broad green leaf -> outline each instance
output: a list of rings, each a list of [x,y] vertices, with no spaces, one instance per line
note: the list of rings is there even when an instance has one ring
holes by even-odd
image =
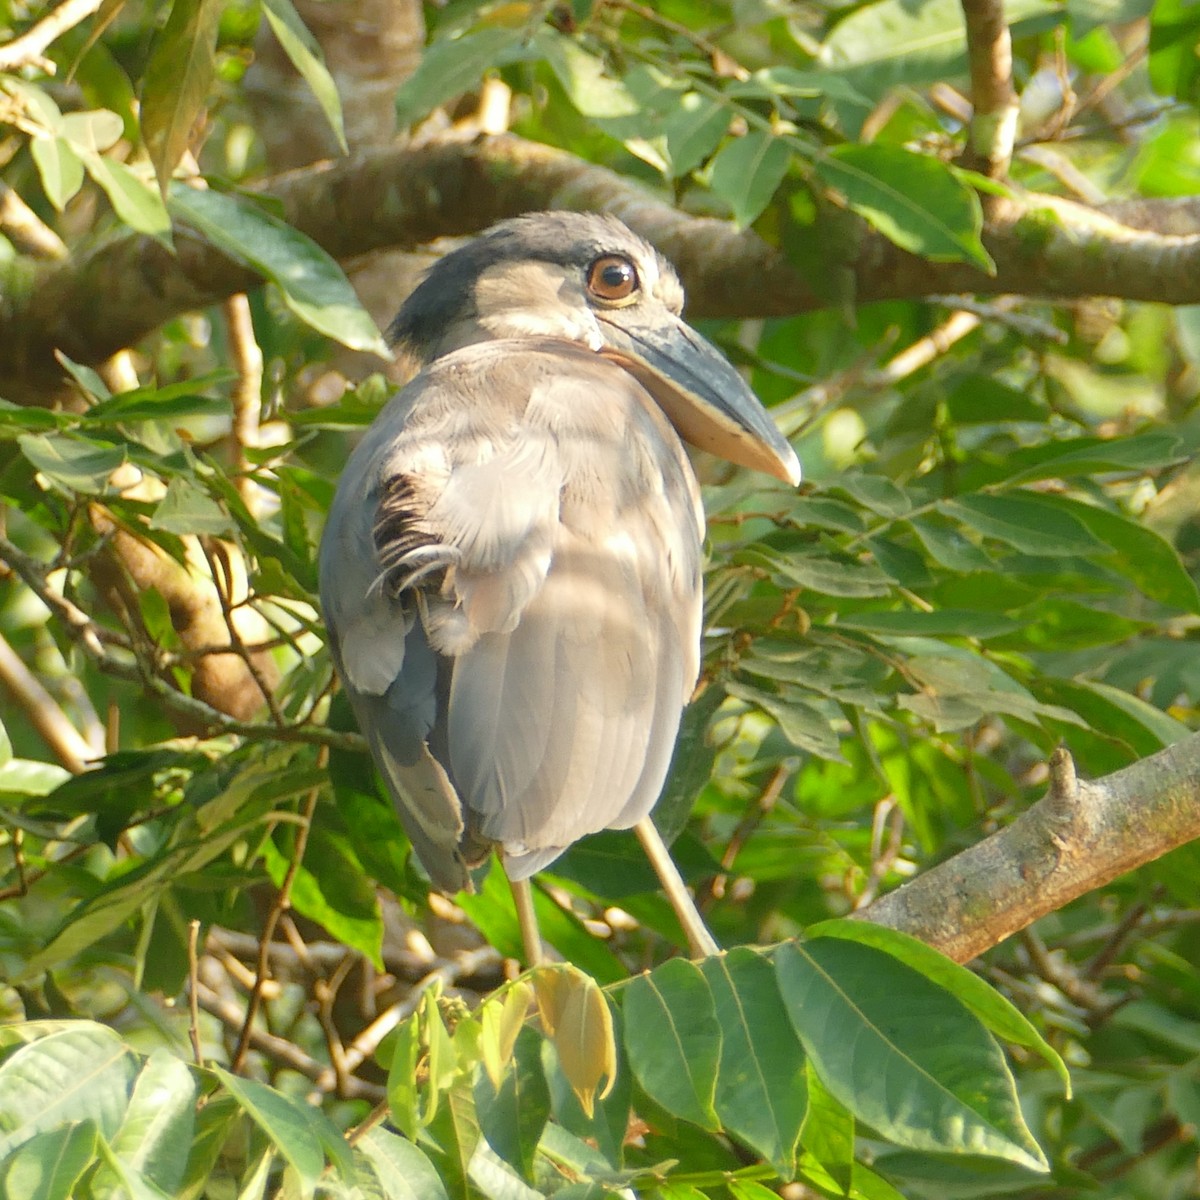
[[[459,37],[435,41],[424,52],[417,70],[401,85],[395,96],[396,119],[399,127],[411,126],[442,104],[475,87],[486,72],[530,56],[531,52],[524,44],[526,32],[523,28],[496,25],[469,32]]]
[[[1155,531],[1125,515],[1063,496],[1047,496],[1047,503],[1076,520],[1114,552],[1101,558],[1126,578],[1144,594],[1167,605],[1193,613],[1200,613],[1200,594],[1195,581],[1184,566],[1175,548]]]
[[[1200,34],[1200,13],[1192,0],[1157,0],[1153,7],[1149,36],[1149,78],[1153,87],[1160,95],[1176,97],[1181,100],[1195,100],[1200,91],[1200,68],[1195,51]]]
[[[714,193],[729,205],[735,222],[740,228],[748,228],[767,206],[786,175],[791,152],[786,142],[765,131],[754,130],[727,143],[713,159],[708,170],[708,182]]]
[[[835,25],[824,46],[826,63],[865,95],[875,100],[896,85],[936,82],[960,73],[964,67],[966,42],[961,8],[956,0],[928,0],[917,6],[903,0],[883,0],[856,8]],[[1040,28],[1058,19],[1059,6],[1050,0],[1013,0],[1005,6],[1005,18],[1009,24],[1028,22]]]
[[[302,320],[348,347],[390,357],[390,353],[375,324],[363,308],[338,264],[308,237],[250,201],[211,190],[202,190],[175,184],[168,197],[172,211],[223,252],[258,271],[281,289],[286,303]]]
[[[838,621],[839,627],[878,633],[927,637],[945,636],[984,639],[994,638],[1012,632],[1020,627],[1020,622],[1001,614],[952,609],[939,609],[932,611],[889,611],[840,614]]]
[[[131,1051],[116,1033],[102,1025],[83,1020],[70,1023],[18,1049],[0,1065],[0,1161],[34,1135],[73,1121],[92,1121],[102,1136],[112,1136],[121,1125],[138,1065]]]
[[[325,1165],[325,1156],[315,1128],[314,1112],[305,1105],[258,1081],[236,1076],[214,1065],[211,1070],[297,1173],[305,1195],[310,1195]]]
[[[128,1163],[119,1157],[105,1138],[99,1136],[97,1144],[101,1160],[118,1180],[121,1197],[126,1197],[130,1200],[174,1200],[170,1196],[159,1188]]]
[[[481,1136],[474,1106],[473,1090],[469,1080],[462,1078],[447,1092],[434,1123],[423,1137],[423,1143],[452,1200],[471,1200],[472,1196],[469,1186],[471,1166],[477,1147],[486,1145]],[[492,1154],[492,1159],[497,1163],[501,1162]]]
[[[54,482],[69,490],[90,494],[101,494],[109,490],[109,479],[114,471],[126,462],[127,454],[122,447],[103,444],[63,434],[38,434],[19,437],[18,444],[26,459],[40,472]]]
[[[785,556],[757,548],[740,553],[739,560],[764,566],[774,574],[784,586],[798,585],[828,596],[861,598],[888,595],[894,590],[890,577],[873,563],[833,558],[818,554],[796,553]]]
[[[114,159],[97,154],[88,154],[82,157],[86,171],[104,191],[118,217],[131,228],[152,238],[169,248],[173,246],[171,235],[171,221],[159,192],[133,170]]]
[[[685,959],[671,959],[651,973],[635,976],[623,993],[624,1038],[631,1068],[644,1091],[671,1114],[713,1131],[721,1128],[714,1103],[722,1040],[712,993],[699,967]]]
[[[75,1195],[75,1186],[85,1170],[95,1161],[97,1138],[96,1127],[91,1121],[64,1124],[35,1135],[21,1145],[0,1169],[0,1192],[10,1200],[27,1197],[31,1200],[71,1200]]]
[[[469,1162],[468,1171],[470,1180],[488,1200],[544,1200],[544,1193],[528,1186],[507,1163],[496,1154],[485,1140],[480,1140]]]
[[[1024,1123],[1007,1063],[991,1034],[958,999],[889,955],[865,945],[824,937],[811,942],[783,945],[776,954],[776,966],[781,990],[794,1027],[829,1092],[863,1122],[897,1145],[945,1153],[983,1154],[1046,1171],[1046,1159]]]
[[[923,942],[904,933],[865,921],[838,919],[810,925],[806,930],[806,938],[837,937],[870,945],[894,956],[958,998],[1000,1039],[1031,1049],[1044,1059],[1061,1079],[1066,1097],[1070,1099],[1070,1077],[1061,1055],[1051,1047],[1027,1018],[1010,1001],[973,971],[960,965]]]
[[[1032,493],[1023,492],[1018,494],[973,494],[942,502],[938,506],[942,513],[987,536],[1004,542],[1027,554],[1036,556],[1061,557],[1076,555],[1093,555],[1105,546],[1077,517],[1059,507],[1049,498]]]
[[[1045,677],[1034,682],[1038,696],[1049,702],[1076,712],[1093,731],[1123,743],[1140,756],[1149,755],[1192,734],[1189,727],[1134,695],[1098,681],[1077,678],[1068,680]]]
[[[632,116],[640,112],[640,106],[623,82],[609,76],[602,60],[584,50],[577,40],[561,35],[547,27],[538,32],[534,44],[547,61],[571,102],[584,116],[596,119],[609,119]]]
[[[1125,438],[1078,438],[1050,441],[1010,455],[1007,462],[1019,468],[1005,480],[1009,485],[1055,478],[1066,479],[1084,475],[1112,472],[1148,470],[1175,464],[1187,456],[1182,453],[1179,438],[1170,430],[1159,430]]]
[[[105,108],[86,111],[69,113],[63,116],[60,127],[62,134],[77,150],[84,157],[103,154],[119,140],[123,132],[123,123],[119,115]]]
[[[721,1032],[721,1052],[714,1106],[723,1126],[769,1160],[784,1180],[794,1176],[796,1143],[807,1108],[804,1055],[789,1020],[770,962],[744,946],[701,961],[701,970],[710,987]]]
[[[719,144],[729,127],[730,115],[728,108],[696,92],[688,92],[679,98],[673,111],[665,118],[662,128],[672,177],[679,178],[691,172],[710,156]]]
[[[888,518],[904,517],[911,509],[913,503],[908,493],[900,486],[886,476],[861,473],[850,473],[840,477],[831,486],[833,490],[844,492],[871,511]]]
[[[996,563],[985,551],[965,537],[957,528],[949,524],[943,525],[935,519],[913,519],[909,524],[927,552],[936,563],[950,570],[959,572],[992,571]]]
[[[933,261],[967,262],[990,274],[995,266],[980,240],[982,211],[976,192],[962,182],[946,164],[934,157],[886,144],[849,144],[835,147],[813,161],[816,174],[844,197],[847,204],[899,247]]]
[[[800,1142],[807,1155],[811,1155],[830,1176],[840,1191],[847,1192],[853,1176],[855,1140],[855,1121],[849,1111],[830,1094],[810,1061],[806,1065],[805,1075],[808,1097],[807,1111],[800,1131]]]
[[[157,505],[147,527],[181,535],[199,535],[226,536],[233,530],[232,521],[218,503],[181,475],[171,480],[163,498]]]
[[[187,1066],[167,1050],[160,1048],[152,1052],[135,1081],[130,1101],[120,1128],[109,1141],[113,1151],[123,1164],[168,1195],[176,1194],[185,1174],[193,1133],[197,1086]],[[93,1180],[92,1189],[95,1200],[106,1200],[119,1194],[119,1180],[111,1175]]]
[[[83,182],[85,172],[83,162],[75,148],[65,139],[59,136],[32,137],[30,144],[30,151],[47,197],[56,210],[62,212],[68,203],[78,192]]]
[[[411,1142],[376,1124],[355,1145],[369,1160],[387,1200],[449,1200],[445,1186],[427,1157]]]
[[[532,1182],[536,1149],[550,1113],[550,1096],[541,1061],[541,1038],[526,1025],[519,1030],[508,1065],[498,1088],[493,1085],[486,1071],[479,1073],[475,1085],[475,1102],[481,1133],[498,1156],[514,1168],[528,1181]]]
[[[223,4],[220,0],[173,0],[168,17],[155,39],[142,81],[139,121],[144,142],[154,167],[161,195],[165,198],[171,175],[187,150],[199,116],[203,109],[215,74],[217,39]]]
[[[786,738],[796,747],[831,761],[844,761],[840,748],[839,739],[827,716],[798,696],[780,697],[740,683],[731,681],[726,684],[726,694],[756,706],[773,718]]]
[[[325,63],[320,45],[302,21],[290,0],[263,0],[263,11],[277,39],[292,63],[308,85],[321,108],[344,154],[349,153],[345,134],[341,102],[336,85]]]
[[[420,1032],[418,1019],[415,1014],[399,1025],[391,1042],[392,1053],[387,1082],[387,1095],[391,1120],[410,1140],[416,1140],[422,1124],[422,1114],[417,1079],[417,1066],[420,1055]]]
[[[724,699],[724,690],[714,681],[685,708],[666,781],[652,813],[653,820],[665,842],[670,846],[685,828],[698,794],[709,779],[717,751],[710,734],[710,724]],[[639,847],[636,870],[645,879],[646,861]],[[629,890],[657,890],[658,884],[654,880],[648,889],[633,887]],[[622,894],[618,891],[604,893],[615,897]],[[589,839],[587,846],[593,845],[595,839]]]

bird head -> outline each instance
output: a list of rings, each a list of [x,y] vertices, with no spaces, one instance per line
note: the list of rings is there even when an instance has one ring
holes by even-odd
[[[652,247],[614,217],[594,213],[542,212],[503,221],[438,261],[406,301],[388,332],[395,345],[426,362],[465,346],[496,339],[546,338],[567,340],[584,346],[629,371],[650,394],[685,441],[736,463],[796,484],[801,477],[798,460],[764,408],[729,362],[681,318],[684,290],[672,265]]]

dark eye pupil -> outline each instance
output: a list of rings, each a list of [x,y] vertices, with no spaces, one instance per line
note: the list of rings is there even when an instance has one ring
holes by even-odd
[[[612,263],[605,266],[600,273],[602,282],[607,288],[618,289],[629,282],[632,274],[630,266],[625,263]]]

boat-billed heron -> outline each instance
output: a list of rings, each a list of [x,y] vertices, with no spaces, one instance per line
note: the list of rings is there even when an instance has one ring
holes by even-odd
[[[795,454],[732,366],[680,318],[684,294],[674,269],[655,249],[611,216],[547,211],[501,222],[440,260],[404,303],[390,331],[395,344],[424,366],[384,408],[348,460],[331,507],[320,550],[320,594],[337,671],[418,857],[437,888],[449,893],[471,886],[469,872],[496,847],[511,881],[527,880],[587,833],[635,826],[680,914],[695,953],[715,950],[649,819],[669,766],[683,709],[697,681],[700,663],[703,517],[698,486],[681,440],[794,484],[800,477]],[[529,921],[528,887],[514,889],[525,917]]]

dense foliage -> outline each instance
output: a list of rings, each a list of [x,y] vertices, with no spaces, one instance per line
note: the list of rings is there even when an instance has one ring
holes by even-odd
[[[317,40],[288,0],[105,4],[26,59],[4,55],[46,12],[0,0],[0,338],[14,337],[28,297],[84,295],[99,330],[119,281],[92,269],[114,245],[138,238],[158,327],[115,359],[62,343],[56,374],[31,361],[0,380],[0,675],[6,688],[0,759],[0,1192],[10,1199],[143,1197],[663,1195],[923,1197],[1195,1195],[1199,1099],[1198,850],[1191,844],[1089,893],[964,969],[906,935],[844,917],[1013,820],[1045,791],[1050,752],[1067,746],[1084,777],[1103,777],[1190,736],[1200,684],[1196,451],[1200,309],[1143,302],[930,296],[880,284],[876,303],[859,304],[860,246],[882,240],[927,262],[991,273],[987,207],[1025,189],[1083,199],[1188,197],[1200,186],[1199,9],[1180,0],[1022,0],[1009,6],[1022,125],[1005,180],[968,154],[964,14],[948,1],[506,4],[432,6],[421,66],[381,101],[424,139],[469,140],[482,96],[501,94],[512,133],[607,168],[684,212],[727,219],[779,248],[823,304],[782,317],[702,321],[772,409],[805,465],[800,490],[701,461],[710,531],[705,668],[656,817],[726,953],[695,965],[631,833],[587,838],[538,879],[537,915],[561,964],[524,975],[513,903],[498,870],[453,903],[429,893],[336,689],[315,598],[315,547],[346,449],[395,386],[381,338],[331,255],[290,225],[261,183],[274,165],[253,83],[259,56],[280,45],[315,101],[290,119],[323,122],[344,147],[342,102]],[[266,281],[243,298],[185,313],[155,270],[229,279],[229,260]],[[999,263],[1013,292],[1055,293],[1017,260]],[[1019,230],[1033,248],[1068,218],[1047,209]],[[774,311],[733,297],[724,311]]]

